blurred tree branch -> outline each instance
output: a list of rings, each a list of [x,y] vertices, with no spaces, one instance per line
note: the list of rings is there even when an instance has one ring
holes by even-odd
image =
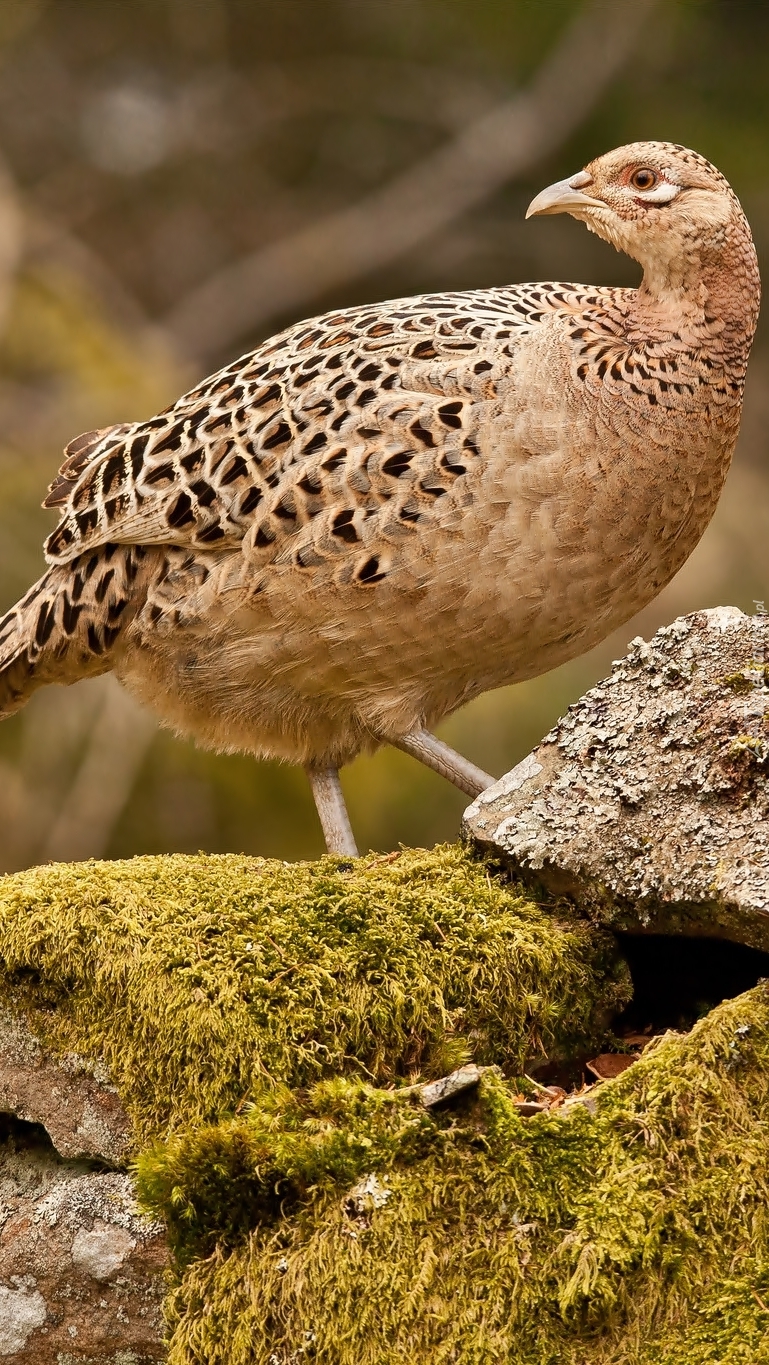
[[[23,235],[22,230],[22,220],[15,185],[6,164],[3,160],[0,164],[0,333],[4,328],[12,289],[22,250]]]
[[[369,196],[227,266],[180,301],[167,316],[166,324],[182,352],[206,359],[217,355],[246,333],[324,293],[386,265],[489,196],[511,178],[522,173],[563,142],[588,115],[618,73],[659,0],[630,0],[607,6],[603,0],[588,0],[525,91],[472,121],[456,138]]]
[[[339,54],[281,63],[262,63],[253,70],[252,83],[258,90],[253,122],[260,128],[275,121],[307,114],[317,118],[319,112],[341,113],[361,110],[401,121],[412,121],[440,128],[452,134],[459,132],[471,121],[487,112],[501,95],[499,80],[470,76],[466,71],[429,64],[348,54]]]
[[[110,677],[80,689],[76,706],[62,706],[60,697],[52,695],[49,704],[32,708],[24,715],[22,752],[16,764],[0,763],[3,786],[2,814],[16,860],[98,856],[105,852],[110,836],[129,796],[158,726]],[[26,267],[55,266],[59,287],[69,276],[84,286],[84,300],[99,298],[113,315],[115,335],[131,359],[132,349],[148,352],[147,367],[174,367],[164,338],[148,323],[139,306],[89,247],[25,207],[5,165],[0,161],[0,333],[4,329],[10,298]],[[30,390],[21,384],[13,402],[14,386],[4,379],[2,390],[3,432],[6,440],[14,425],[11,408],[16,407],[19,432],[30,427]],[[72,777],[73,759],[85,741],[85,749]],[[105,363],[114,366],[117,360],[111,354]],[[53,408],[62,406],[61,394]]]
[[[321,121],[325,118],[390,120],[404,126],[417,125],[452,136],[500,100],[506,86],[496,76],[471,76],[460,68],[445,68],[438,65],[342,54],[256,63],[247,77],[229,67],[208,69],[173,87],[168,101],[174,112],[175,158],[196,155],[230,161],[257,145],[280,125],[303,120]],[[26,187],[26,195],[34,202],[41,217],[70,232],[82,232],[95,218],[120,212],[129,200],[124,176],[105,176],[83,159],[82,150],[77,144]],[[307,203],[307,187],[287,186],[264,165],[250,161],[248,178],[264,199],[269,194],[271,213],[277,205],[294,214]],[[314,203],[318,188],[313,184],[308,196]]]
[[[112,833],[133,789],[157,728],[155,718],[135,702],[110,675],[102,684],[102,705],[92,717],[86,750],[54,822],[48,832],[41,853],[41,861],[62,861],[104,856]]]

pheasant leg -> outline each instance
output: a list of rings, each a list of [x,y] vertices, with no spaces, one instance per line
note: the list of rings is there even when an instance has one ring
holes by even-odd
[[[394,742],[395,746],[408,753],[444,777],[468,795],[474,798],[498,780],[464,758],[449,746],[424,729],[413,731]]]
[[[328,853],[357,857],[358,852],[348,816],[337,768],[306,768]]]

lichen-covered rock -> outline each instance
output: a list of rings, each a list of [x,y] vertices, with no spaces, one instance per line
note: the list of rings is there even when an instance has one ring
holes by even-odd
[[[637,637],[611,674],[576,703],[526,759],[474,802],[465,813],[464,831],[482,846],[503,854],[526,883],[575,898],[579,905],[615,927],[633,930],[720,936],[769,951],[769,617],[762,612],[750,618],[734,608],[720,608],[683,617],[657,632],[649,644]]]
[[[164,1359],[162,1306],[168,1253],[164,1229],[141,1216],[135,1204],[133,1180],[127,1173],[94,1169],[90,1163],[62,1159],[39,1126],[7,1120],[0,1135],[0,1353],[19,1365],[78,1365],[144,1365]]]
[[[465,1059],[470,1045],[479,1063],[503,1061],[517,1071],[536,1059],[563,1055],[599,1040],[610,1016],[630,998],[630,981],[611,934],[597,932],[577,916],[556,921],[502,878],[492,880],[483,861],[455,846],[356,859],[295,865],[237,856],[153,857],[32,869],[0,880],[0,974],[37,982],[30,996],[46,1000],[45,1026],[63,1053],[103,1058],[143,1143],[180,1125],[211,1119],[244,1105],[265,1082],[302,1086],[353,1067],[384,1082],[414,1074],[443,1075]]]
[[[80,1361],[103,1365],[141,1365],[164,1358],[162,1308],[168,1251],[164,1228],[141,1216],[135,1202],[133,1178],[123,1170],[131,1148],[131,1124],[103,1066],[71,1052],[58,1056],[46,1048],[22,1014],[4,1007],[0,1013],[0,1348],[0,1354],[22,1365],[78,1365]]]

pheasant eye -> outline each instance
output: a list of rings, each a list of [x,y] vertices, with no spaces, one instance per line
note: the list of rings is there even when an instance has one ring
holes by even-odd
[[[657,184],[659,178],[655,172],[649,168],[639,168],[631,174],[629,182],[632,187],[639,190],[644,191],[651,189]]]

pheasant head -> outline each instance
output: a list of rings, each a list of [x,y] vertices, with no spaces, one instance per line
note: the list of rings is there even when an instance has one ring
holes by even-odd
[[[700,154],[676,144],[650,141],[628,144],[597,158],[576,174],[543,190],[530,204],[526,217],[566,212],[583,221],[588,228],[637,261],[644,267],[643,292],[659,300],[705,304],[716,300],[729,311],[728,294],[737,305],[743,323],[754,326],[758,310],[760,287],[756,256],[748,224],[739,201],[724,176]]]

